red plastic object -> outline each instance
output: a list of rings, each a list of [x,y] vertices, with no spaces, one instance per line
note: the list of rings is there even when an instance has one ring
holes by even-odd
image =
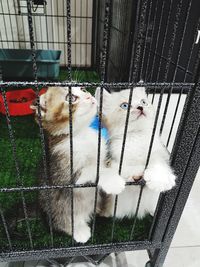
[[[6,97],[8,105],[9,112],[11,116],[22,116],[31,114],[36,113],[30,107],[31,104],[36,97],[36,94],[33,89],[24,89],[22,90],[17,90],[6,92]],[[6,112],[3,100],[2,94],[0,94],[0,112],[4,114],[6,114]],[[40,95],[45,93],[46,91],[46,89],[42,88],[39,94],[41,94]]]

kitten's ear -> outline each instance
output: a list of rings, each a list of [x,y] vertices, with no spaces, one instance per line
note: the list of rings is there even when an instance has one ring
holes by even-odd
[[[146,88],[144,87],[135,87],[134,90],[135,93],[139,95],[143,98],[146,98],[147,96],[146,92]]]
[[[100,87],[97,87],[95,93],[95,97],[98,103],[100,103],[100,99],[101,89]],[[103,89],[103,99],[107,99],[105,98],[110,97],[111,94],[105,89]]]
[[[30,109],[35,110],[39,109],[38,108],[38,102],[36,98],[31,104],[30,107]]]
[[[47,110],[46,107],[46,103],[44,95],[44,94],[39,97],[39,101],[36,99],[35,99],[30,106],[30,107],[33,111],[34,109],[36,113],[37,116],[39,112],[39,105],[40,107],[40,112],[42,117],[44,116]]]

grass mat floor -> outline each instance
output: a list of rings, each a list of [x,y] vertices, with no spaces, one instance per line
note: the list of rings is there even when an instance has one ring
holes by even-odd
[[[13,159],[13,154],[11,142],[5,116],[0,115],[0,160],[1,164],[0,171],[0,188],[15,187],[22,184],[27,187],[37,185],[37,167],[42,157],[41,143],[39,129],[32,116],[16,117],[11,117],[11,123],[16,145],[16,152],[18,167],[19,165],[20,176],[17,175],[15,163]],[[39,216],[34,216],[31,214],[31,210],[28,210],[28,222],[31,232],[33,241],[33,245],[35,249],[47,248],[51,247],[52,240],[49,233],[49,229]],[[10,221],[16,220],[18,208],[22,205],[22,196],[20,192],[14,193],[0,193],[0,207],[4,214],[8,223],[8,228],[10,225]],[[15,229],[9,230],[14,251],[15,250],[31,249],[29,237],[25,220],[18,220]],[[113,222],[112,218],[103,218],[97,217],[94,238],[94,244],[101,244],[109,243],[111,240],[112,226]],[[114,241],[118,242],[125,241],[129,241],[131,230],[133,225],[134,219],[125,219],[120,221],[116,220],[114,235]],[[147,216],[142,220],[137,220],[134,233],[132,240],[142,240],[147,239],[152,220],[151,216]],[[54,232],[53,237],[54,247],[63,247],[70,246],[72,238],[62,233]],[[1,216],[0,218],[0,250],[4,251],[9,250],[9,246]],[[78,81],[98,81],[98,76],[94,73],[85,72],[82,74],[73,74],[75,75],[79,75]],[[37,198],[37,192],[24,192],[24,196],[27,206],[35,205]],[[64,80],[66,73],[61,71],[60,80]],[[90,240],[87,244],[91,244]]]

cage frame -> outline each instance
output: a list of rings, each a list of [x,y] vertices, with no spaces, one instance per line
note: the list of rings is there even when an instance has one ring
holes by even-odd
[[[193,83],[167,83],[169,82],[157,83],[149,82],[142,85],[152,90],[156,88],[162,91],[165,88],[190,89],[186,102],[176,137],[175,144],[171,156],[172,166],[178,177],[177,186],[173,189],[161,195],[150,233],[149,240],[139,241],[131,241],[106,244],[94,245],[75,246],[63,248],[52,248],[39,250],[35,250],[2,252],[0,254],[0,261],[14,261],[46,259],[52,259],[66,257],[101,255],[107,255],[113,252],[140,250],[147,250],[149,254],[150,260],[146,266],[151,267],[158,267],[162,266],[180,218],[194,181],[195,176],[198,170],[200,159],[200,134],[200,78],[198,74],[200,71],[200,48],[196,66],[196,76]],[[79,83],[71,81],[71,49],[70,10],[70,0],[67,0],[68,7],[67,12],[67,24],[68,64],[68,82],[38,82],[37,75],[37,66],[35,58],[35,52],[32,21],[32,16],[30,6],[31,0],[27,0],[28,6],[28,11],[30,38],[32,53],[33,69],[35,76],[35,82],[24,81],[20,82],[8,82],[0,81],[0,88],[4,94],[4,88],[11,86],[20,87],[33,86],[38,93],[38,86],[68,86],[69,88],[79,86],[91,87],[92,86],[100,86],[103,93],[104,88],[128,88],[132,89],[137,86],[141,86],[141,83],[133,82],[132,73],[137,72],[140,50],[140,46],[136,47],[131,58],[130,79],[128,83],[110,83],[106,82],[106,62],[108,50],[110,7],[112,0],[106,0],[105,18],[104,25],[104,44],[103,55],[101,65],[101,83]],[[51,188],[50,186],[38,187],[23,187],[23,185],[17,188],[0,188],[0,192],[4,193],[8,192],[17,191],[21,192],[41,189],[45,190]],[[71,125],[70,132],[71,148],[71,158],[73,158],[73,130]],[[76,186],[73,184],[65,187],[73,188],[78,187],[87,187],[83,185]],[[100,112],[99,141],[101,134],[101,110]],[[8,128],[9,126],[9,110],[7,109]],[[130,183],[136,185],[143,186],[142,182],[137,183]],[[6,224],[2,212],[1,215],[2,221]],[[141,31],[142,27],[138,27],[135,32]],[[88,185],[95,187],[96,183]],[[73,161],[71,171],[73,174]],[[6,103],[6,99],[4,95],[4,102]],[[135,45],[134,41],[135,37],[132,45]],[[143,3],[148,1],[144,0]]]

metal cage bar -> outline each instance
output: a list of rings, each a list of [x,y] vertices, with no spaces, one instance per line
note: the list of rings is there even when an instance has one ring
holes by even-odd
[[[38,121],[40,132],[42,150],[43,154],[42,153],[43,163],[44,169],[45,181],[44,181],[46,185],[49,183],[48,172],[47,156],[46,151],[45,140],[44,131],[42,127],[41,114],[41,109],[39,101],[39,88],[37,74],[36,52],[35,48],[34,37],[33,24],[31,6],[31,0],[27,0],[28,20],[29,31],[30,39],[30,44],[32,52],[32,57],[33,69],[35,84],[36,94],[38,105]],[[51,244],[52,248],[54,246],[53,233],[52,216],[52,212],[49,204],[47,208],[48,213],[48,217],[49,227],[51,238]],[[49,193],[46,193],[46,198],[48,203],[50,203]]]

